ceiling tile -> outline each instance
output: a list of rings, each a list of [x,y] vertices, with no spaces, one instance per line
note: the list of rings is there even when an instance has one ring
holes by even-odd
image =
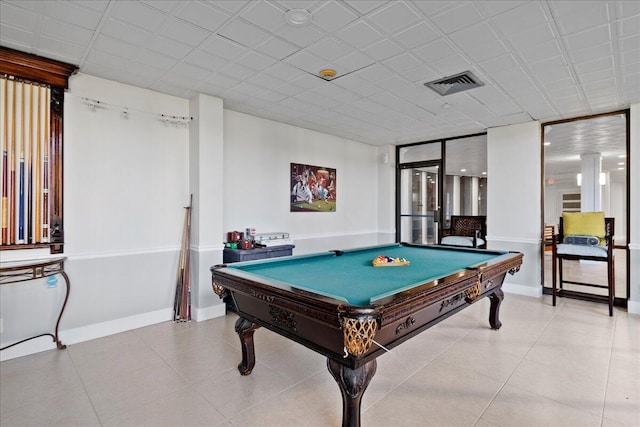
[[[360,14],[365,15],[382,6],[386,3],[386,1],[364,0],[345,0],[344,2],[360,13]]]
[[[233,63],[228,66],[220,70],[220,74],[228,76],[237,79],[243,80],[251,77],[256,74],[256,71],[246,67]]]
[[[177,63],[176,59],[168,57],[159,53],[155,52],[145,49],[138,56],[136,60],[142,64],[150,66],[158,69],[167,70],[169,69]]]
[[[73,41],[74,44],[85,44],[91,41],[94,34],[94,32],[82,27],[57,20],[53,20],[46,18],[43,24],[44,27],[42,33],[44,35],[56,39],[64,41]]]
[[[126,24],[114,19],[108,19],[103,25],[101,33],[102,34],[133,44],[146,45],[148,44],[152,37],[151,33],[140,28],[129,25]]]
[[[155,31],[160,27],[167,17],[167,15],[154,8],[152,8],[139,2],[122,1],[120,2],[115,2],[111,12],[111,16],[123,22],[143,29],[149,31]]]
[[[239,11],[250,3],[250,0],[244,0],[222,1],[216,1],[208,0],[204,3],[213,5],[217,8],[220,8],[224,10],[233,14],[237,13]]]
[[[169,56],[177,59],[182,58],[186,55],[192,51],[192,47],[168,38],[157,36],[149,43],[147,47],[155,52],[162,53]]]
[[[381,63],[391,69],[397,72],[400,72],[415,68],[421,65],[421,62],[409,53],[403,53],[405,54],[398,55],[392,58],[386,60]]]
[[[473,5],[473,2],[467,2],[455,8],[433,16],[432,22],[445,34],[450,34],[480,22],[484,19]]]
[[[336,64],[339,68],[343,68],[345,73],[354,71],[362,69],[371,65],[375,63],[375,61],[366,55],[360,52],[355,52],[335,61]]]
[[[240,15],[240,16],[253,24],[266,30],[272,32],[285,25],[284,16],[285,11],[279,9],[273,4],[265,2],[251,2],[252,7],[244,10]]]
[[[398,54],[404,51],[396,44],[388,39],[384,39],[366,48],[362,49],[363,52],[376,60],[381,61],[385,59]]]
[[[202,48],[205,51],[231,61],[235,60],[249,51],[246,47],[227,39],[215,36],[206,41]]]
[[[211,33],[197,26],[192,25],[176,19],[170,19],[163,27],[160,34],[189,46],[195,47],[204,41]]]
[[[548,23],[545,23],[532,27],[517,34],[504,38],[508,43],[517,49],[520,50],[546,42],[555,40],[556,38],[553,31]]]
[[[184,60],[189,63],[200,67],[206,69],[213,71],[219,70],[224,68],[230,65],[230,62],[227,60],[202,50],[195,50],[188,55]]]
[[[634,16],[618,21],[619,36],[624,38],[635,35],[640,34],[640,14],[635,16]]]
[[[55,55],[55,58],[62,60],[65,58],[67,62],[72,62],[76,63],[84,54],[84,49],[79,45],[46,37],[41,37],[38,49],[38,54],[42,56],[51,57],[50,54]],[[69,59],[74,59],[71,61],[67,60]]]
[[[353,48],[350,47],[339,41],[334,38],[327,38],[305,49],[306,53],[311,55],[318,56],[328,61],[333,61],[353,52]]]
[[[582,4],[581,8],[569,14],[562,15],[555,19],[561,34],[565,35],[574,33],[609,23],[607,8],[607,4],[603,2],[576,2],[563,2],[566,3],[571,3]],[[555,3],[552,5],[557,5],[562,3]]]
[[[562,54],[556,39],[544,42],[530,46],[519,49],[519,54],[522,59],[526,62],[537,62],[549,57],[550,56],[554,56]]]
[[[216,31],[229,19],[229,15],[214,8],[210,7],[205,3],[192,1],[183,2],[184,6],[181,11],[177,15],[178,17],[188,22],[210,31]]]
[[[420,82],[422,83],[434,80],[442,76],[431,68],[423,65],[403,72],[399,74],[409,81],[414,82]]]
[[[36,14],[29,10],[7,2],[0,2],[0,20],[3,24],[3,31],[5,25],[10,25],[11,27],[25,29],[31,31],[35,29],[38,19]]]
[[[363,48],[383,38],[383,36],[366,23],[362,21],[359,21],[354,24],[336,33],[336,36],[353,46],[359,48]]]
[[[57,19],[92,30],[96,29],[101,20],[101,12],[85,6],[83,3],[61,2],[50,2],[47,9],[48,15],[52,18]],[[35,8],[42,7],[42,2],[33,2]]]
[[[335,31],[356,20],[359,17],[349,9],[340,3],[333,1],[325,1],[319,8],[313,12],[312,22],[320,28],[330,33]]]
[[[412,49],[416,47],[427,43],[440,37],[440,34],[436,31],[426,22],[420,22],[418,24],[398,32],[392,36],[393,38],[404,47],[408,49]]]
[[[297,47],[277,37],[270,37],[262,44],[256,48],[256,50],[278,60],[281,60],[293,54],[298,51]]]
[[[138,55],[139,51],[138,47],[107,36],[99,36],[94,43],[94,47],[99,50],[106,53],[128,59],[134,59]]]
[[[578,73],[589,73],[597,71],[608,70],[613,75],[613,63],[611,57],[606,57],[592,61],[585,62],[575,65],[574,68]]]
[[[252,51],[237,60],[237,63],[257,71],[261,71],[277,63],[277,61],[271,57],[258,52]]]
[[[587,48],[591,46],[598,45],[606,42],[610,42],[610,36],[609,27],[605,25],[595,28],[563,37],[563,39],[567,45],[572,50],[577,50]]]
[[[285,62],[299,69],[306,71],[310,73],[315,74],[327,66],[326,61],[320,58],[315,57],[307,52],[305,51],[301,51],[285,59]]]
[[[447,76],[452,75],[463,72],[469,68],[470,64],[462,55],[456,54],[442,59],[438,61],[435,61],[430,64],[431,67],[443,75]]]
[[[326,35],[312,26],[297,28],[285,25],[278,33],[280,37],[299,47],[305,47],[321,39]]]
[[[268,34],[251,25],[238,20],[234,20],[217,33],[223,36],[242,45],[249,47],[254,47],[261,43],[264,39],[268,38]]]
[[[442,59],[457,53],[457,51],[449,42],[444,39],[440,39],[423,46],[414,50],[414,53],[420,57],[426,64]]]
[[[492,20],[500,29],[505,35],[511,35],[520,33],[532,27],[538,26],[547,22],[547,20],[539,2],[527,2],[520,6],[510,10],[500,15],[494,17]]]
[[[526,0],[513,1],[507,0],[491,0],[487,1],[477,2],[476,7],[482,11],[484,16],[489,17],[501,14],[509,10],[524,4]]]
[[[179,8],[184,2],[177,0],[141,0],[141,2],[160,10],[166,13],[170,13],[175,10]],[[104,2],[107,3],[109,2]]]
[[[433,0],[425,1],[419,0],[415,0],[411,2],[424,13],[427,17],[432,17],[438,14],[457,7],[468,2],[464,1],[438,0]]]
[[[368,16],[368,20],[387,34],[392,34],[418,22],[420,19],[418,15],[409,8],[407,6],[404,2],[398,1],[394,2],[390,2],[387,6],[377,10]]]

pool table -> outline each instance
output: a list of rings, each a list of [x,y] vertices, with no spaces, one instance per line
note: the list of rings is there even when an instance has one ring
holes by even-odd
[[[506,273],[515,274],[521,266],[523,257],[521,253],[433,245],[391,244],[386,245],[215,266],[211,267],[213,291],[219,296],[231,301],[239,317],[235,326],[242,346],[242,360],[238,367],[242,375],[250,374],[255,364],[253,332],[262,326],[299,343],[327,357],[328,368],[341,389],[343,404],[343,426],[359,426],[361,398],[376,370],[376,357],[461,310],[483,297],[490,297],[489,325],[494,329],[500,329],[499,307],[503,299],[502,284]],[[410,265],[374,267],[371,262],[379,255],[408,260]]]

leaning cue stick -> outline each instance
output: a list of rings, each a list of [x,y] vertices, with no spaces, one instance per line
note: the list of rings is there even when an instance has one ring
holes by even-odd
[[[21,91],[20,122],[21,126],[20,139],[20,161],[19,170],[20,174],[19,179],[19,207],[18,230],[18,239],[19,243],[24,243],[24,187],[25,179],[24,175],[25,171],[24,166],[24,129],[25,117],[24,110],[25,88],[25,84],[20,81]]]
[[[16,173],[15,169],[16,165],[16,117],[15,113],[16,107],[16,86],[15,82],[12,82],[11,87],[12,89],[11,132],[9,140],[9,154],[10,170],[9,193],[8,213],[9,221],[9,244],[16,244],[16,223],[15,219],[16,213],[16,198],[15,194],[16,181],[15,177]],[[7,123],[5,123],[5,127],[9,127]]]
[[[50,122],[50,106],[47,102],[45,105],[45,121],[44,123],[45,127],[43,149],[44,153],[43,164],[43,196],[42,219],[42,242],[48,242],[49,238],[49,154],[50,132],[49,126]],[[45,101],[50,98],[48,89],[45,89]]]
[[[37,84],[37,114],[36,137],[35,144],[36,148],[35,155],[35,165],[34,163],[35,171],[35,209],[34,213],[35,215],[34,222],[35,228],[34,235],[35,243],[41,243],[41,196],[42,198],[41,189],[41,176],[42,160],[41,156],[42,134],[41,130],[42,128],[41,105],[41,86]]]
[[[174,303],[174,314],[173,321],[180,321],[182,314],[182,300],[184,285],[184,258],[185,254],[184,249],[186,241],[186,237],[187,219],[185,215],[185,221],[183,227],[183,231],[177,273],[176,287],[176,291]]]
[[[7,162],[8,158],[7,147],[8,130],[7,129],[8,115],[7,111],[8,107],[8,100],[6,95],[8,90],[8,79],[4,79],[4,90],[5,94],[4,101],[4,113],[2,118],[3,128],[4,130],[2,134],[2,191],[1,236],[1,245],[7,244],[8,240],[7,231],[7,218],[8,212],[7,201],[7,185],[8,177]]]
[[[191,231],[191,217],[192,195],[190,195],[190,203],[187,209],[187,215],[188,219],[187,226],[187,237],[186,254],[185,277],[186,286],[187,290],[186,306],[186,311],[187,321],[191,321],[191,297],[190,274],[190,253]]]

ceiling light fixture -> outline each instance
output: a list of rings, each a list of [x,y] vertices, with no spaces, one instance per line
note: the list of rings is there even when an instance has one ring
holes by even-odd
[[[287,24],[294,27],[301,27],[306,26],[310,24],[312,19],[312,15],[306,10],[302,9],[291,9],[284,14],[284,19]]]

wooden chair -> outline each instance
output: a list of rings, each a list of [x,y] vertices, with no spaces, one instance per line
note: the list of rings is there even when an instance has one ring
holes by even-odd
[[[588,240],[594,240],[593,235],[589,236],[577,235],[569,236],[565,234],[565,220],[561,216],[558,233],[552,240],[552,279],[553,283],[552,294],[553,307],[555,306],[557,296],[565,296],[594,301],[608,302],[609,308],[609,315],[613,316],[613,305],[615,293],[614,248],[614,218],[604,218],[604,229],[600,236],[602,240],[596,244],[588,245]],[[564,259],[576,261],[583,260],[605,262],[607,266],[607,286],[590,283],[563,280],[563,263]],[[603,296],[579,292],[574,292],[563,289],[564,283],[576,285],[607,289],[607,296]],[[556,275],[559,275],[559,290],[557,286]]]
[[[450,228],[443,230],[441,242],[442,245],[471,247],[474,248],[486,248],[486,216],[462,216],[452,215]]]

